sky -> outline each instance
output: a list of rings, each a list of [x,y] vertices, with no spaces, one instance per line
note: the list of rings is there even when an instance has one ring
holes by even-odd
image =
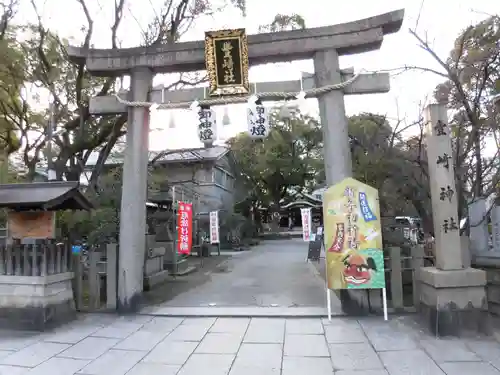
[[[406,17],[399,33],[386,36],[380,50],[341,58],[340,62],[341,68],[353,67],[356,73],[361,70],[372,71],[388,70],[410,65],[439,69],[437,64],[428,53],[419,48],[416,39],[408,32],[410,28],[429,41],[434,50],[441,58],[446,59],[458,34],[466,27],[500,11],[500,6],[497,1],[487,0],[377,0],[352,0],[348,1],[328,0],[247,0],[247,17],[242,17],[237,10],[227,9],[213,17],[206,17],[197,21],[184,37],[183,41],[204,39],[204,31],[221,29],[245,27],[247,34],[257,33],[259,25],[270,23],[276,14],[299,14],[305,19],[307,27],[319,27],[352,21],[404,8]],[[411,123],[417,119],[423,105],[432,99],[432,90],[443,78],[430,73],[413,71],[391,76],[391,92],[384,94],[345,96],[346,109],[348,116],[366,111],[386,115],[394,124],[399,120]],[[150,149],[155,150],[202,146],[197,137],[195,117],[189,110],[160,110],[153,114],[151,121]],[[45,24],[64,37],[73,38],[74,44],[80,43],[82,39],[81,27],[85,24],[85,19],[76,0],[39,0],[37,4]],[[141,31],[155,15],[155,8],[159,10],[160,0],[128,0],[119,34],[123,47],[139,46],[142,36]],[[301,72],[314,73],[313,64],[311,60],[257,66],[250,69],[250,82],[274,81],[300,79]],[[94,37],[92,42],[96,48],[108,48],[110,44],[110,26],[113,21],[113,0],[87,0],[94,22]],[[228,110],[231,120],[231,125],[222,126],[223,107],[217,107],[219,138],[226,139],[246,129],[245,105],[232,105]],[[311,114],[318,114],[317,101],[312,98],[304,109]],[[172,77],[158,76],[153,80],[155,85],[171,81]],[[22,14],[33,18],[34,14],[26,0]],[[172,118],[176,128],[171,128]]]

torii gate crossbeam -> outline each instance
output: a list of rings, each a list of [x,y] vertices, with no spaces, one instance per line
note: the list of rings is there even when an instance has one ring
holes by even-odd
[[[316,52],[327,50],[336,50],[339,56],[362,53],[379,49],[385,35],[397,32],[401,27],[404,15],[404,9],[387,13],[364,19],[336,25],[306,29],[249,35],[248,40],[249,63],[253,66],[262,64],[306,59],[313,58]],[[140,67],[151,69],[153,73],[165,73],[198,71],[205,70],[204,40],[155,46],[118,49],[86,49],[72,46],[68,47],[68,55],[75,61],[86,60],[86,68],[92,75],[108,77],[129,74],[131,70]]]

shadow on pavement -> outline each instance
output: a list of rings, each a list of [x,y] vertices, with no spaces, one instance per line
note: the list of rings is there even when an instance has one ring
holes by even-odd
[[[189,266],[193,266],[197,269],[188,275],[173,277],[169,277],[167,281],[159,285],[157,285],[151,290],[144,293],[143,305],[148,306],[161,304],[167,302],[175,297],[192,289],[200,286],[210,281],[213,273],[227,272],[227,261],[232,257],[228,255],[213,255],[203,259],[203,266],[202,263],[202,258],[196,257],[189,257],[188,262]]]

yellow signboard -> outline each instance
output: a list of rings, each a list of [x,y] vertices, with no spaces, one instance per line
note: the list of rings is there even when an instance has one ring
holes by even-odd
[[[375,189],[352,178],[346,178],[341,182],[331,187],[325,192],[323,201],[324,235],[326,254],[326,270],[329,289],[358,289],[385,288],[384,258],[382,246],[379,200],[378,191]]]

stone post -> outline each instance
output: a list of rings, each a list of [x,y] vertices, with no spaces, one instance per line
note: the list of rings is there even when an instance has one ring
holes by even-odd
[[[495,202],[490,214],[491,218],[491,225],[493,248],[493,256],[500,257],[500,205]]]
[[[489,249],[488,215],[488,211],[486,207],[486,199],[481,197],[475,199],[473,202],[469,204],[469,210],[470,238],[470,249],[473,253],[473,255],[479,255],[487,253]]]
[[[123,170],[123,182],[121,208],[118,278],[118,302],[117,307],[120,312],[135,312],[138,308],[142,290],[145,243],[144,238],[146,231],[147,174],[149,134],[149,109],[142,107],[130,107],[128,118],[125,156]],[[131,72],[131,96],[129,100],[134,101],[147,101],[152,82],[152,73],[149,69],[137,68]]]
[[[461,242],[459,232],[460,221],[458,217],[458,208],[454,168],[452,156],[453,155],[450,132],[447,122],[446,106],[442,105],[429,105],[425,111],[427,153],[434,228],[434,234],[436,246],[436,267],[443,270],[451,270],[464,269],[461,253]]]
[[[420,311],[426,323],[434,333],[441,335],[458,335],[463,330],[468,328],[484,330],[487,320],[487,306],[485,288],[486,278],[485,271],[469,268],[464,263],[459,229],[460,221],[458,215],[455,178],[450,129],[448,125],[446,107],[442,104],[432,104],[427,107],[425,112],[427,153],[435,237],[436,267],[425,267],[420,270],[421,284]]]

